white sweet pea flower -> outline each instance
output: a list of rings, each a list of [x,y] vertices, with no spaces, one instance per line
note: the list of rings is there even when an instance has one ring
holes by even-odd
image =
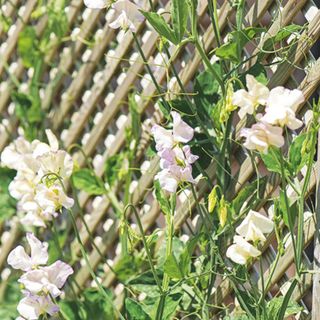
[[[49,266],[43,267],[39,267],[38,269],[30,271],[21,276],[21,277],[18,281],[24,285],[24,288],[33,294],[46,293],[44,294],[50,293],[54,297],[58,297],[62,293],[60,289],[63,287],[67,279],[73,272],[72,268],[67,264],[59,260]]]
[[[52,173],[56,174],[63,179],[69,178],[72,173],[74,164],[72,158],[65,150],[59,150],[55,152],[48,152],[36,158],[39,162],[40,166],[39,174],[40,178],[47,174]]]
[[[20,300],[19,305],[18,303],[17,309],[19,313],[22,317],[17,318],[24,320],[34,320],[38,319],[42,315],[48,314],[52,316],[59,312],[59,307],[53,303],[50,297],[46,295],[42,295],[38,296],[25,292],[26,296]]]
[[[250,129],[246,128],[241,130],[241,136],[246,138],[244,145],[247,149],[252,150],[257,150],[260,152],[267,153],[270,146],[274,146],[279,148],[284,145],[284,139],[282,135],[282,128],[273,126],[266,123],[260,122],[253,125]]]
[[[84,0],[84,2],[85,6],[91,9],[101,9],[105,8],[113,2],[110,0]]]
[[[236,228],[236,232],[243,237],[248,241],[265,241],[264,234],[267,234],[273,231],[274,225],[273,221],[259,213],[251,209],[248,214],[241,224]]]
[[[8,264],[12,266],[15,269],[19,269],[25,271],[29,271],[38,266],[47,264],[48,259],[48,244],[39,240],[31,233],[27,233],[26,237],[28,242],[31,249],[31,256],[27,255],[24,248],[21,246],[16,247],[15,249],[11,251],[9,255],[7,260]]]
[[[299,105],[305,101],[304,95],[301,90],[296,89],[294,90],[290,90],[283,87],[276,87],[270,91],[270,94],[267,101],[266,113],[261,120],[270,124],[275,125],[282,126],[280,127],[286,126],[292,130],[297,129],[302,126],[303,122],[295,117],[295,111]]]
[[[256,80],[254,76],[247,74],[246,77],[246,83],[248,91],[241,89],[237,91],[233,94],[232,100],[232,104],[236,106],[240,107],[239,114],[240,118],[243,118],[247,114],[253,114],[256,109],[259,105],[266,105],[269,94],[269,89],[264,85]]]
[[[36,191],[35,200],[39,206],[43,211],[45,215],[49,215],[56,216],[56,213],[63,207],[68,209],[72,207],[74,203],[74,200],[66,195],[62,187],[59,182],[57,182],[50,186],[46,186],[45,184],[41,184],[37,186]]]
[[[261,253],[257,248],[256,248],[240,236],[235,236],[234,239],[234,244],[233,244],[227,249],[226,256],[234,262],[238,264],[245,265],[250,258],[255,258],[262,254]]]
[[[115,11],[116,18],[112,21],[109,25],[111,28],[116,29],[120,28],[124,30],[131,30],[132,32],[136,32],[136,24],[143,21],[144,17],[140,11],[138,6],[128,0],[122,0],[115,2],[112,6],[112,7]]]

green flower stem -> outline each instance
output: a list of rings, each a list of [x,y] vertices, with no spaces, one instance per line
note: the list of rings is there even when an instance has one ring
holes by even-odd
[[[128,204],[125,209],[124,212],[125,215],[126,213],[126,212],[129,208],[133,208],[132,209],[136,218],[140,233],[141,233],[142,239],[146,252],[149,264],[153,275],[159,289],[161,295],[162,294],[163,294],[161,283],[154,267],[152,258],[146,239],[140,217],[136,209],[132,204]]]
[[[161,89],[155,77],[154,76],[152,71],[145,56],[141,46],[135,32],[132,32],[133,37],[137,47],[140,55],[148,72],[149,73],[151,78],[162,101],[165,106],[166,104],[167,109],[171,108],[170,107],[165,99],[164,99],[162,90]]]
[[[313,160],[316,149],[317,130],[313,130],[312,134],[311,143],[312,148],[310,151],[307,168],[307,171],[302,188],[301,194],[298,207],[299,207],[298,220],[297,246],[297,251],[298,259],[296,267],[298,275],[298,276],[302,273],[300,273],[302,257],[303,245],[304,245],[303,238],[304,216],[304,207],[305,197],[309,183],[313,166]]]
[[[282,188],[284,196],[285,201],[285,205],[288,217],[290,215],[290,211],[289,200],[287,194],[286,188],[285,169],[284,161],[282,156],[280,156],[280,160],[281,176],[281,180]],[[294,227],[291,225],[290,220],[289,218],[289,224],[290,234],[292,242],[294,254],[295,261],[297,266],[299,265],[298,263],[299,261],[297,251],[296,244],[294,236]]]
[[[75,219],[73,214],[71,210],[69,210],[69,211],[76,236],[78,242],[79,242],[82,255],[85,260],[87,266],[91,275],[97,286],[100,292],[111,305],[118,314],[121,320],[125,320],[125,319],[122,315],[117,309],[114,305],[113,302],[107,294],[99,281],[96,276],[93,270],[83,244],[79,234]]]
[[[197,27],[197,18],[196,5],[196,1],[191,1],[191,13],[190,11],[191,19],[191,31],[193,38],[193,42],[197,50],[201,57],[203,62],[208,69],[214,76],[218,82],[221,88],[224,97],[226,92],[223,80],[214,68],[209,59],[206,53],[203,48],[199,38]]]
[[[167,233],[166,240],[166,256],[165,254],[166,261],[172,254],[173,239],[174,231],[174,216],[176,205],[176,194],[171,195],[171,202],[170,200],[171,208],[170,213],[165,216],[166,220]],[[156,320],[162,320],[162,316],[164,311],[165,304],[165,300],[168,293],[168,290],[170,281],[170,277],[165,273],[164,273],[162,285],[162,289],[163,293],[161,294],[160,299],[157,310]]]

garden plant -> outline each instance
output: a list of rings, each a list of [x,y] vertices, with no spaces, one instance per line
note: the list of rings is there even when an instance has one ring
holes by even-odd
[[[0,46],[0,110],[1,114],[0,221],[1,244],[0,249],[0,319],[125,320],[214,319],[235,320],[320,319],[320,304],[317,300],[320,293],[319,273],[320,243],[317,239],[320,224],[317,151],[320,114],[320,101],[315,91],[320,81],[319,59],[304,65],[300,63],[317,41],[320,33],[320,10],[313,4],[313,17],[306,22],[292,19],[307,1],[273,1],[273,15],[263,22],[263,16],[272,1],[218,0],[171,0],[162,2],[154,0],[49,0],[27,1],[0,1],[0,37],[7,33],[8,42]],[[105,138],[114,121],[119,131],[101,147],[100,138]],[[292,72],[304,74],[306,81],[287,81]],[[82,9],[84,22],[81,28],[71,27]],[[312,306],[301,300],[313,285]],[[92,28],[102,15],[102,29],[93,36]],[[104,70],[95,74],[95,65],[104,59]],[[84,91],[92,77],[94,84],[90,90]],[[121,72],[116,81],[108,74]],[[83,65],[76,66],[81,51]],[[114,93],[106,86],[114,82]],[[2,101],[10,101],[7,112]],[[125,54],[130,46],[132,51],[130,58]],[[150,57],[152,50],[157,50],[157,57]],[[12,46],[9,41],[14,36],[17,42]],[[94,156],[96,150],[103,150],[102,155]],[[106,102],[101,109],[100,95]],[[15,66],[9,61],[18,57]],[[100,110],[93,119],[94,108]],[[148,37],[141,37],[142,28]],[[14,25],[14,12],[18,18]]]

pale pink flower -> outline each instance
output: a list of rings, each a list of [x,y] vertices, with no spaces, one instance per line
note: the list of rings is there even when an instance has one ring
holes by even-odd
[[[292,130],[297,129],[302,126],[303,122],[295,117],[295,112],[299,105],[305,101],[304,95],[301,90],[293,89],[295,90],[290,90],[283,87],[276,87],[270,91],[270,94],[267,101],[266,113],[261,120],[270,124],[275,125],[282,126],[280,127],[286,126]]]
[[[232,103],[234,105],[240,107],[239,114],[240,118],[244,117],[247,114],[253,114],[256,109],[259,105],[266,105],[269,94],[269,89],[264,85],[256,80],[252,75],[248,74],[246,77],[246,82],[248,91],[241,89],[237,91],[233,94]]]
[[[18,281],[24,285],[25,289],[34,294],[39,294],[40,292],[47,293],[49,292],[53,297],[58,297],[62,293],[60,289],[63,287],[67,279],[73,272],[72,268],[67,264],[59,260],[49,266],[43,267],[39,267],[38,269],[30,271],[21,276],[21,277]]]
[[[234,262],[238,264],[245,265],[247,262],[249,258],[255,258],[262,254],[261,253],[261,252],[251,244],[244,239],[240,236],[235,236],[234,239],[234,244],[233,244],[227,249],[226,256]]]
[[[156,180],[159,180],[160,186],[165,190],[171,193],[175,193],[180,183],[186,182],[194,184],[197,182],[192,176],[192,169],[191,165],[187,165],[186,167],[181,167],[176,165],[172,165],[168,168],[166,168],[160,171],[155,177]]]
[[[172,111],[171,113],[173,120],[173,130],[167,130],[162,127],[158,125],[154,125],[151,130],[154,137],[156,143],[156,147],[157,151],[161,151],[166,148],[172,149],[179,143],[186,143],[192,140],[194,135],[194,129],[187,124],[187,123],[183,121],[179,113]]]
[[[175,165],[179,166],[184,167],[189,164],[193,164],[199,157],[196,155],[192,154],[190,146],[186,145],[181,148],[179,147],[175,147],[172,149],[167,148],[162,151],[161,154],[160,166],[162,169],[170,167],[171,165]]]
[[[252,150],[257,150],[260,152],[267,153],[270,146],[281,147],[284,145],[284,139],[282,135],[282,128],[278,127],[274,127],[266,123],[260,122],[253,125],[250,129],[246,128],[241,130],[241,136],[246,138],[244,145],[247,149]]]
[[[19,269],[25,271],[33,270],[32,269],[41,265],[45,265],[48,260],[48,244],[39,240],[31,233],[27,233],[26,237],[28,242],[31,249],[31,254],[30,256],[26,253],[24,248],[21,246],[16,247],[15,249],[11,251],[9,255],[7,260],[10,265],[15,269]]]
[[[52,316],[59,312],[59,307],[53,303],[50,297],[46,295],[39,295],[41,296],[31,294],[25,291],[25,297],[21,299],[17,307],[18,312],[22,317],[17,318],[19,319],[34,320],[39,319],[40,315],[48,314]]]
[[[84,0],[84,2],[85,6],[91,9],[101,9],[105,8],[113,2],[110,0]]]
[[[124,30],[131,30],[132,32],[136,32],[136,27],[137,23],[144,21],[144,17],[140,11],[138,6],[128,0],[121,0],[116,2],[112,5],[112,7],[115,11],[116,18],[112,21],[109,25],[111,28],[116,29],[120,28]]]

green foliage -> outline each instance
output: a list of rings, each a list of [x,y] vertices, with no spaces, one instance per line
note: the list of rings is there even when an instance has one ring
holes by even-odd
[[[33,67],[35,63],[39,57],[40,53],[39,48],[39,43],[38,41],[36,32],[34,27],[32,26],[28,26],[24,28],[24,30],[19,33],[18,44],[18,52],[21,59],[25,67]]]
[[[151,319],[148,314],[144,311],[141,305],[132,299],[128,298],[125,301],[125,309],[128,315],[128,320],[151,320]]]
[[[188,7],[184,0],[172,0],[171,13],[173,27],[171,27],[169,23],[165,21],[162,15],[158,14],[159,13],[151,12],[141,11],[147,20],[157,32],[161,36],[173,43],[173,44],[178,45],[181,41],[186,31],[187,23],[188,11]]]
[[[8,219],[13,216],[16,212],[16,200],[10,196],[9,191],[8,189],[9,185],[14,178],[16,174],[16,171],[8,168],[2,167],[0,167],[0,222],[4,222],[3,221]]]
[[[88,288],[84,290],[82,297],[84,298],[81,300],[63,300],[59,302],[60,311],[66,320],[85,320],[89,319],[96,320],[106,319],[115,320],[114,308],[98,290],[94,288]],[[110,291],[111,290],[105,289],[106,293],[112,298]]]
[[[215,50],[215,53],[219,58],[229,60],[237,64],[241,62],[242,58],[242,51],[248,42],[253,40],[256,36],[261,34],[261,33],[267,31],[263,28],[259,28],[249,27],[244,29],[231,32],[229,36],[230,36],[228,43],[224,44]]]
[[[13,278],[9,278],[8,282],[4,288],[4,292],[1,292],[0,311],[0,318],[3,320],[13,320],[17,318],[18,314],[16,307],[18,302],[21,298],[21,294],[19,284],[16,278],[12,277]],[[1,283],[4,284],[4,282]]]
[[[130,255],[127,254],[122,257],[121,258],[114,268],[115,273],[116,273],[118,278],[122,281],[126,281],[130,279],[131,277],[139,272],[142,261],[140,260],[138,256]]]
[[[267,307],[268,315],[270,319],[274,319],[278,313],[281,308],[284,301],[284,297],[276,297],[274,298],[268,302]],[[286,317],[297,314],[299,312],[304,309],[299,305],[299,304],[294,301],[290,301],[286,307],[285,316]]]
[[[186,4],[185,0],[172,0],[172,18],[173,28],[175,35],[175,37],[178,43],[182,40],[186,30],[187,24],[188,11],[188,7]]]
[[[108,181],[109,186],[112,187],[117,180],[122,178],[122,168],[124,161],[124,155],[123,153],[119,153],[112,156],[107,159],[105,163],[104,174],[104,178],[107,183]]]
[[[84,191],[91,195],[101,195],[105,193],[106,192],[103,181],[97,176],[95,174],[93,170],[85,168],[86,169],[80,169],[72,173],[72,180],[75,187],[80,190]]]
[[[142,13],[148,21],[157,32],[159,35],[165,38],[174,44],[178,44],[179,43],[174,32],[170,27],[163,17],[157,13],[151,12],[142,11]]]
[[[168,198],[165,195],[163,191],[160,186],[160,184],[158,180],[157,179],[154,183],[155,191],[155,195],[158,202],[161,210],[165,215],[170,214],[171,209],[170,208],[170,202]]]
[[[296,137],[290,145],[289,150],[289,161],[290,169],[292,170],[293,174],[297,174],[307,162],[308,160],[309,154],[305,148],[305,144],[308,142],[309,136],[307,133],[303,133]]]

